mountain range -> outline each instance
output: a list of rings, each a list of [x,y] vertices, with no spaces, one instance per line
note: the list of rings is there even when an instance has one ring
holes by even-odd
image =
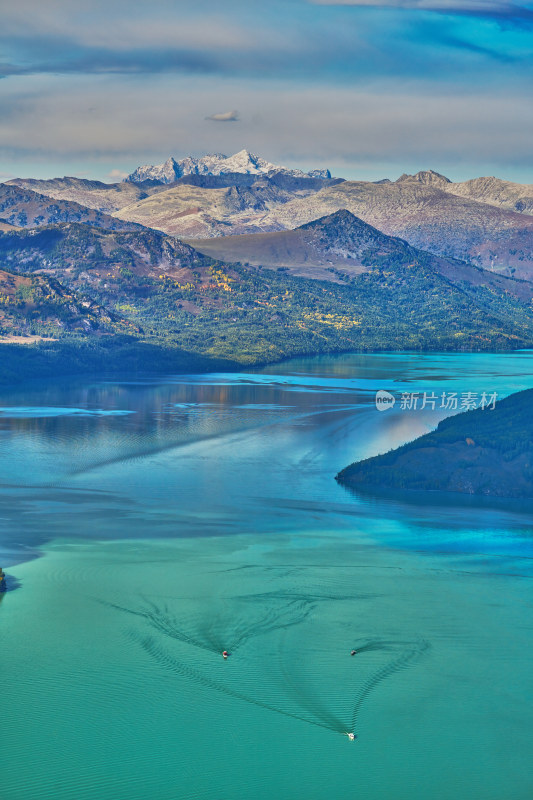
[[[533,268],[533,216],[454,194],[433,183],[422,183],[415,177],[394,182],[380,183],[344,181],[316,190],[310,186],[291,191],[280,189],[264,178],[247,187],[206,188],[181,184],[172,186],[113,213],[117,218],[153,227],[186,239],[201,239],[232,235],[289,230],[342,209],[346,209],[389,235],[401,237],[417,247],[441,255],[454,257],[505,274],[529,277]]]
[[[127,350],[137,363],[171,366],[180,351],[179,364],[257,364],[296,354],[350,350],[502,350],[533,346],[533,240],[532,187],[486,178],[456,184],[432,170],[380,182],[353,181],[280,168],[244,151],[234,157],[216,156],[183,160],[173,172],[135,172],[121,183],[108,184],[79,178],[15,179],[0,185],[0,305],[0,334],[46,336],[59,339],[61,344],[47,351],[46,366],[69,346],[71,355],[82,341],[93,343],[70,363],[118,363],[111,354],[126,351],[116,337],[128,336]]]
[[[432,170],[418,172],[416,175],[403,174],[396,182],[415,182],[436,187],[455,195],[520,213],[533,214],[533,185],[519,184],[492,177],[482,177],[461,182],[454,183],[444,176]]]
[[[455,283],[491,286],[495,291],[510,294],[526,302],[533,298],[533,283],[486,270],[450,257],[434,255],[414,247],[405,240],[387,235],[344,209],[327,216],[303,225],[293,230],[187,241],[201,254],[225,261],[243,263],[251,266],[282,270],[297,276],[331,281],[344,282],[351,276],[370,271],[378,264],[413,263],[425,263],[436,273]]]
[[[70,200],[53,199],[49,196],[12,183],[0,183],[0,217],[3,224],[8,224],[15,227],[32,228],[44,225],[65,222],[83,222],[93,224],[105,229],[133,230],[139,228],[137,224],[118,220],[107,214]]]
[[[258,156],[244,149],[229,157],[222,154],[211,154],[198,158],[189,156],[180,160],[171,157],[161,164],[140,166],[132,173],[125,178],[126,182],[140,183],[147,180],[158,181],[165,184],[170,184],[184,176],[193,174],[202,175],[219,175],[229,173],[241,173],[257,175],[266,175],[280,172],[294,177],[331,178],[331,173],[326,169],[315,169],[308,173],[295,169],[291,169],[275,165]]]
[[[416,247],[441,255],[450,256],[492,270],[527,278],[533,269],[533,217],[524,213],[515,212],[480,201],[458,196],[433,185],[405,179],[397,182],[376,184],[365,182],[346,181],[303,198],[297,198],[264,214],[260,224],[269,230],[293,228],[344,208],[387,234],[403,238]],[[135,214],[129,213],[128,219],[138,221]]]
[[[50,279],[78,305],[104,309],[105,325],[86,324],[87,334],[97,336],[124,331],[162,346],[177,345],[199,356],[254,363],[299,353],[337,350],[438,349],[508,349],[533,345],[532,283],[494,274],[471,265],[418,250],[402,240],[387,236],[344,210],[290,232],[265,236],[292,237],[286,246],[308,255],[304,271],[277,271],[258,265],[225,263],[155,230],[112,231],[80,223],[66,223],[0,232],[0,260],[8,274]],[[34,327],[21,307],[18,333],[29,333]],[[47,298],[33,294],[33,320],[40,318],[39,303],[46,305]],[[12,306],[9,332],[16,333],[17,302]],[[334,266],[326,266],[334,255],[338,260]]]
[[[402,238],[416,247],[436,254],[463,260],[502,274],[529,279],[533,269],[533,187],[492,178],[482,178],[456,183],[432,170],[402,176],[394,182],[387,179],[377,182],[334,179],[296,170],[287,170],[243,151],[228,158],[219,155],[168,161],[180,167],[140,167],[122,183],[110,184],[76,178],[45,180],[15,179],[0,187],[0,216],[12,224],[29,225],[60,221],[84,221],[112,229],[122,229],[134,223],[190,240],[290,230],[344,208],[386,234]],[[28,194],[15,199],[1,197],[12,188],[40,194],[40,199]],[[42,197],[54,197],[58,203],[46,203]],[[65,202],[77,203],[76,207],[66,208]],[[86,209],[106,215],[99,218]]]

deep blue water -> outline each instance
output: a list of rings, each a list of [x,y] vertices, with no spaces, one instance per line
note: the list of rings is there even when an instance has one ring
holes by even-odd
[[[297,360],[251,372],[147,379],[54,382],[3,391],[0,397],[0,554],[11,588],[0,604],[3,651],[0,690],[7,725],[0,760],[6,800],[58,799],[141,800],[280,798],[339,798],[356,794],[367,798],[521,800],[533,796],[530,762],[533,688],[532,607],[533,526],[530,505],[441,495],[356,496],[337,484],[333,476],[351,461],[385,451],[434,427],[448,412],[442,409],[401,410],[400,393],[508,393],[533,386],[533,352],[498,355],[440,354],[353,355]],[[378,388],[390,391],[399,398],[393,410],[378,412],[373,399]],[[353,744],[342,734],[353,731],[359,736]]]

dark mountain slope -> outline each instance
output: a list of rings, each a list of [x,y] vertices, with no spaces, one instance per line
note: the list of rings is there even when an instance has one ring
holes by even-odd
[[[104,309],[94,302],[63,286],[56,280],[48,276],[38,275],[19,275],[0,270],[0,337],[23,336],[34,336],[59,337],[67,333],[76,333],[80,334],[131,332],[132,326],[116,314]]]
[[[122,221],[103,213],[68,200],[56,200],[28,189],[22,188],[18,186],[4,183],[0,185],[0,217],[12,225],[25,228],[30,228],[48,224],[53,224],[63,222],[79,222],[86,223],[110,230],[134,230],[140,227],[134,223]]]
[[[510,294],[528,303],[533,297],[533,284],[499,275],[453,259],[437,256],[417,249],[401,239],[389,236],[364,222],[345,209],[292,230],[259,234],[220,237],[202,240],[188,240],[202,254],[223,260],[273,268],[282,268],[295,275],[323,280],[346,281],[348,276],[369,271],[377,265],[422,263],[456,285],[464,283],[476,286],[485,286],[497,292]]]
[[[383,184],[347,181],[276,208],[254,223],[266,230],[291,229],[341,209],[345,209],[387,234],[405,239],[414,246],[433,253],[466,261],[491,270],[528,279],[533,275],[533,217],[453,194],[434,182],[428,184],[406,179],[399,182]]]
[[[530,284],[501,278],[501,288],[494,281],[494,276],[466,265],[457,264],[457,275],[447,276],[436,270],[434,257],[409,247],[406,243],[386,237],[350,215],[342,214],[308,227],[316,242],[335,227],[337,247],[351,246],[351,252],[366,263],[360,275],[339,274],[343,282],[309,280],[265,269],[226,264],[202,255],[187,245],[156,231],[114,232],[73,223],[0,234],[0,262],[11,272],[46,274],[126,320],[160,346],[177,345],[191,353],[246,363],[270,361],[294,354],[354,350],[438,349],[443,350],[504,350],[533,345],[533,318]],[[461,273],[478,276],[480,281],[466,280]]]
[[[6,231],[0,238],[0,255],[3,264],[13,271],[35,272],[40,271],[59,276],[70,281],[76,280],[85,269],[106,278],[114,270],[128,271],[140,276],[159,276],[161,272],[172,275],[185,268],[207,260],[186,244],[158,232],[139,228],[134,231],[111,231],[76,223],[45,226],[29,230]]]
[[[476,409],[443,420],[434,431],[386,454],[358,462],[344,469],[337,477],[338,481],[351,488],[433,490],[499,497],[533,498],[533,390],[527,390],[512,395],[498,402],[494,408]]]

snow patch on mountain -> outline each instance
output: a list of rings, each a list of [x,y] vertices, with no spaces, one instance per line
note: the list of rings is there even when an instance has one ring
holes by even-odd
[[[328,169],[316,169],[306,173],[300,170],[287,168],[273,164],[245,149],[229,157],[223,154],[211,154],[198,158],[189,156],[181,160],[177,160],[171,157],[161,164],[140,166],[123,180],[126,182],[139,183],[147,180],[170,184],[184,176],[193,174],[204,175],[220,175],[230,173],[257,174],[258,175],[285,174],[297,177],[306,177],[326,179],[332,178]]]

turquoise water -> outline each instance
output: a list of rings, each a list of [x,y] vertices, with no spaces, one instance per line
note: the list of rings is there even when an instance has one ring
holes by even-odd
[[[335,473],[355,459],[384,451],[434,427],[445,411],[376,411],[374,391],[509,392],[533,386],[533,352],[502,355],[356,355],[299,360],[243,374],[183,376],[153,380],[62,382],[3,391],[0,397],[0,557],[11,590],[1,599],[2,797],[8,800],[173,800],[324,799],[350,797],[437,800],[528,800],[532,797],[533,603],[533,530],[530,506],[447,496],[375,498],[353,495],[334,482]]]

